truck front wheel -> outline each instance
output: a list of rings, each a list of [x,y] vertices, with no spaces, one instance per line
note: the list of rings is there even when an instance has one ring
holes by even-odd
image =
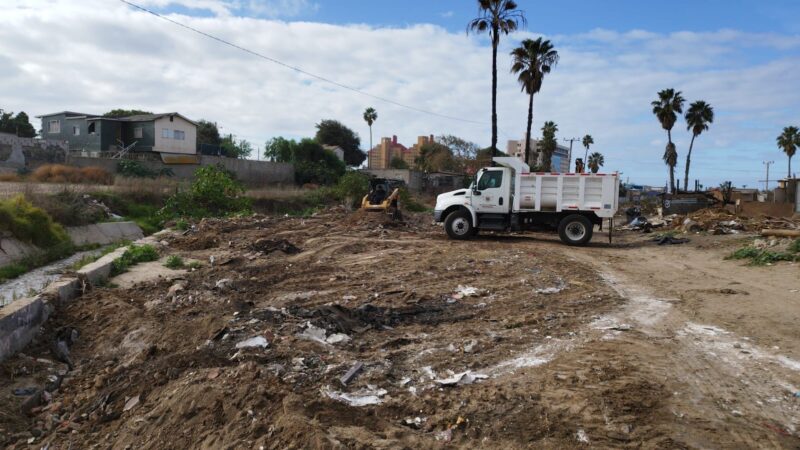
[[[566,217],[559,222],[558,230],[560,239],[567,245],[576,246],[583,246],[591,240],[593,232],[593,226],[590,220],[586,216],[575,214]]]
[[[449,237],[453,239],[463,240],[471,237],[474,233],[474,228],[471,221],[471,216],[469,212],[464,210],[458,210],[452,212],[446,217],[444,225],[446,231]]]

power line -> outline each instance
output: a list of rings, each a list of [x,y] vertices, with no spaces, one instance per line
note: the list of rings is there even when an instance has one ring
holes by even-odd
[[[404,104],[384,97],[378,96],[307,71],[298,67],[288,64],[276,59],[246,48],[226,40],[202,31],[185,24],[164,16],[156,12],[126,0],[118,0],[123,3],[173,24],[244,52],[263,59],[291,70],[344,89],[369,97],[376,100],[421,113],[462,122],[482,125],[485,123],[477,121],[446,115]]]

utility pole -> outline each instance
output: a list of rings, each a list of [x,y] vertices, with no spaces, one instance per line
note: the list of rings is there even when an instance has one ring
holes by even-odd
[[[765,192],[767,192],[768,194],[769,186],[768,188],[769,178],[769,169],[771,164],[774,164],[774,161],[763,161],[763,163],[766,167],[766,173],[765,188]]]
[[[570,144],[568,156],[568,166],[567,170],[569,173],[572,162],[572,157],[571,159],[573,142],[578,140],[579,142],[580,138],[572,138],[566,139],[568,138],[563,138],[563,141],[567,142],[567,140]],[[584,166],[586,163],[586,161],[584,161]]]

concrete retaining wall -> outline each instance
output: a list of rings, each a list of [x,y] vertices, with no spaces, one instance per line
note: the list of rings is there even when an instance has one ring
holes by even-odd
[[[13,134],[5,133],[0,133],[0,167],[5,167],[16,169],[25,167],[32,168],[45,163],[64,163],[68,148],[67,144],[61,141],[19,137]]]
[[[106,280],[109,276],[114,261],[121,257],[127,247],[117,250],[78,270],[78,277],[64,277],[58,281],[51,284],[40,294],[34,297],[16,300],[10,304],[0,308],[0,362],[22,349],[35,338],[40,328],[50,316],[57,312],[58,307],[82,295],[84,285],[89,284],[96,285]],[[149,244],[153,245],[157,244],[160,233],[141,239],[135,242],[139,245]]]
[[[232,171],[243,183],[253,186],[260,186],[272,184],[294,184],[294,168],[293,164],[262,161],[247,160],[203,155],[199,157],[199,164],[165,164],[160,161],[138,161],[149,169],[155,171],[169,168],[177,179],[192,179],[196,170],[202,166],[222,164],[227,170]],[[92,166],[99,167],[116,174],[118,159],[98,158],[69,155],[67,162],[70,166],[87,167]]]
[[[68,227],[66,230],[73,243],[80,246],[93,244],[104,245],[125,240],[134,240],[143,238],[142,231],[135,222],[110,222],[77,227]],[[0,251],[0,267],[7,265],[42,252],[41,249],[9,237],[0,238],[0,247],[4,251]]]

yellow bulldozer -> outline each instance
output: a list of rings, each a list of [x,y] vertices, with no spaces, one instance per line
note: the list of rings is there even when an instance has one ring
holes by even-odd
[[[396,180],[381,178],[371,178],[369,184],[369,192],[363,197],[361,207],[362,210],[378,212],[384,212],[389,215],[394,219],[400,219],[399,201],[400,189],[406,184],[401,180]]]

